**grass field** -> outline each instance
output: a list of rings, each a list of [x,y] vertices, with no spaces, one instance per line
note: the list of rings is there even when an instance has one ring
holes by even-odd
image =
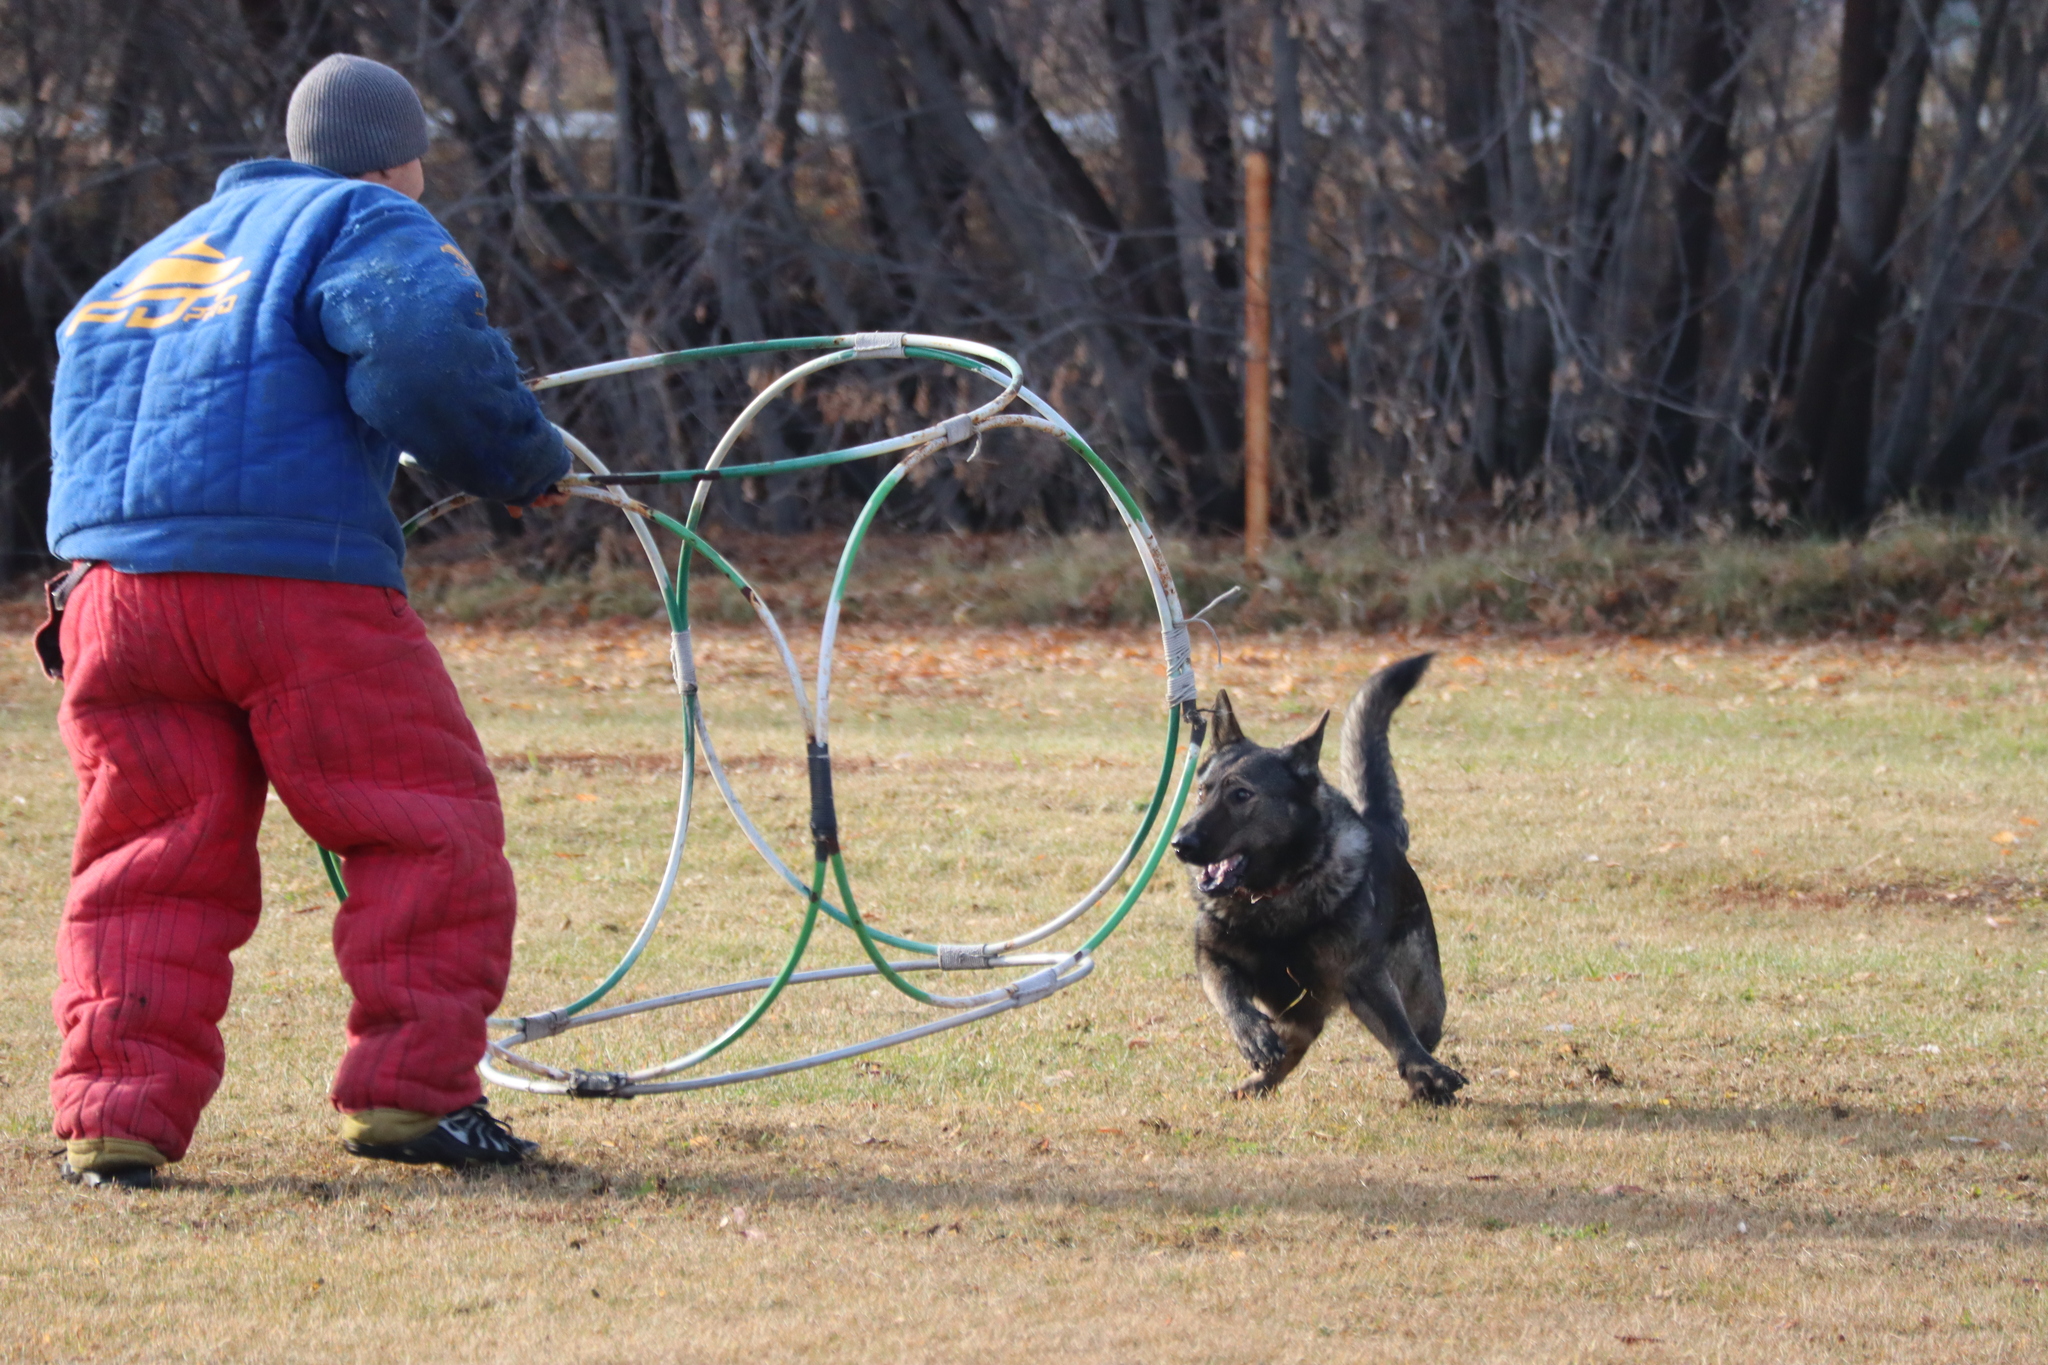
[[[324,1096],[346,1005],[327,950],[333,906],[307,843],[280,813],[264,831],[266,922],[239,958],[227,1081],[168,1188],[139,1195],[74,1190],[57,1182],[43,1086],[53,1053],[50,944],[64,887],[73,802],[48,688],[17,649],[0,677],[0,1359],[19,1360],[965,1361],[1047,1353],[1082,1361],[2032,1361],[2048,1358],[2048,1052],[2047,682],[2036,646],[1451,643],[1393,732],[1452,997],[1447,1055],[1474,1083],[1448,1112],[1409,1107],[1385,1057],[1353,1022],[1338,1021],[1277,1099],[1227,1102],[1240,1066],[1192,980],[1185,887],[1169,868],[1101,954],[1096,976],[1041,1006],[874,1058],[744,1088],[625,1104],[494,1098],[552,1159],[530,1173],[474,1178],[365,1165],[340,1153]],[[842,654],[835,726],[845,843],[863,903],[886,928],[962,942],[1034,922],[1091,882],[1127,834],[1159,760],[1156,645],[1137,633],[856,629]],[[502,779],[523,906],[511,1010],[556,1005],[599,976],[633,931],[657,875],[679,768],[661,635],[627,624],[560,633],[443,628],[440,639]],[[707,787],[678,901],[628,994],[767,972],[791,941],[798,906],[753,859]],[[762,824],[793,859],[807,848],[800,735],[756,637],[734,626],[704,632],[701,669],[715,735]],[[1254,738],[1287,738],[1383,661],[1426,641],[1299,635],[1226,638],[1222,665],[1202,650],[1204,689],[1228,685]],[[764,1061],[878,1033],[920,1016],[866,982],[794,991],[731,1060]],[[540,1044],[541,1056],[620,1066],[683,1052],[734,1015],[728,1003]],[[854,961],[851,936],[826,925],[811,961]]]

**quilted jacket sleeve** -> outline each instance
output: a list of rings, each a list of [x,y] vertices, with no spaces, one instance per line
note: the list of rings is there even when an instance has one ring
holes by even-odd
[[[569,453],[521,378],[510,344],[487,322],[485,287],[446,232],[424,209],[395,195],[378,195],[377,201],[355,213],[312,277],[306,297],[322,336],[347,362],[346,390],[350,406],[366,423],[413,455],[430,472],[468,492],[494,501],[521,502],[538,495],[570,469]]]

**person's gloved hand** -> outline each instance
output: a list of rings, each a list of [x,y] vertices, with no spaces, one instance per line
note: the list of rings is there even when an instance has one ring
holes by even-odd
[[[521,503],[507,503],[506,507],[508,514],[515,519],[520,518],[527,508],[550,508],[562,506],[570,501],[570,495],[557,484],[551,486],[545,491]]]

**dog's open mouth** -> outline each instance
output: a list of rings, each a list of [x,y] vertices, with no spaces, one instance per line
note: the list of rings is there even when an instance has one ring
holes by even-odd
[[[1242,884],[1246,856],[1237,854],[1202,867],[1197,878],[1198,887],[1204,892],[1211,894],[1224,894],[1236,889]]]

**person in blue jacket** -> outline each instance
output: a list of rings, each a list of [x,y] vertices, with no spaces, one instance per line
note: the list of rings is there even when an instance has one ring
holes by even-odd
[[[342,54],[319,62],[295,88],[286,121],[290,159],[240,163],[220,175],[213,197],[141,248],[86,294],[59,328],[49,546],[73,567],[52,593],[62,623],[44,656],[66,685],[58,722],[79,780],[81,813],[59,943],[60,984],[52,1004],[63,1039],[50,1091],[67,1179],[140,1186],[183,1155],[225,1065],[218,1023],[228,1004],[232,951],[253,933],[261,903],[256,837],[269,787],[314,839],[341,856],[348,895],[334,923],[335,953],[355,1000],[332,1093],[347,1150],[364,1157],[455,1165],[518,1163],[535,1149],[487,1111],[475,1071],[509,968],[515,901],[495,780],[444,666],[405,597],[403,540],[388,498],[401,451],[464,491],[515,506],[548,500],[571,459],[486,314],[486,292],[466,257],[419,200],[430,130],[419,97],[401,74],[374,61]]]

